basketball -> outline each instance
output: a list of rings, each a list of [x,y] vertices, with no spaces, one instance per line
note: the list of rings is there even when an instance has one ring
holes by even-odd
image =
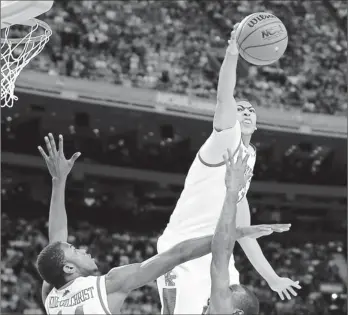
[[[243,19],[236,32],[236,40],[240,55],[248,62],[255,65],[268,65],[277,61],[284,53],[287,47],[288,41],[288,36],[287,31],[282,21],[273,14],[263,12],[259,12],[250,15]]]

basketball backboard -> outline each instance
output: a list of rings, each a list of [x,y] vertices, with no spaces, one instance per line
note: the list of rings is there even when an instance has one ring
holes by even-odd
[[[42,50],[50,38],[52,31],[48,24],[43,21],[36,19],[36,17],[50,10],[53,4],[53,0],[47,0],[45,1],[1,1],[1,107],[12,107],[17,98],[14,93],[16,79],[24,67],[29,63],[31,59],[38,55]],[[24,26],[24,35],[20,37],[14,33],[14,37],[11,37],[11,29],[14,24],[16,28],[19,25]]]
[[[8,26],[12,24],[16,24],[28,21],[29,19],[34,18],[50,10],[53,4],[53,0],[48,0],[44,1],[1,1],[1,29]]]

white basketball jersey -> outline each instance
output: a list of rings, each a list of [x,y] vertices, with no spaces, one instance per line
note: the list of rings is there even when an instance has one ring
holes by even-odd
[[[51,315],[68,314],[111,314],[111,313],[108,307],[107,297],[105,283],[105,276],[90,276],[88,277],[80,277],[76,279],[69,285],[59,290],[54,288],[52,290],[47,297],[45,303],[45,307],[47,314]]]
[[[241,132],[238,120],[236,126],[228,130],[219,132],[214,131],[202,147],[197,155],[190,168],[186,178],[184,188],[163,234],[160,239],[170,246],[172,246],[186,239],[214,234],[217,223],[222,210],[223,205],[226,194],[225,180],[225,174],[226,168],[223,161],[223,154],[227,153],[228,147],[237,159],[239,149],[242,145],[244,157],[247,152],[251,155],[248,160],[248,165],[247,172],[252,174],[256,158],[256,154],[255,149],[250,146],[246,149],[241,140]],[[250,186],[250,181],[243,187],[239,193],[239,201],[245,196]]]

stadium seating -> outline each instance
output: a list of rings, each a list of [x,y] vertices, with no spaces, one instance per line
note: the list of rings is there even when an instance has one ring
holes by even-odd
[[[338,114],[347,109],[345,65],[347,57],[347,37],[321,2],[316,3],[314,12],[311,0],[289,2],[256,0],[235,2],[227,1],[202,2],[198,1],[133,1],[126,4],[120,1],[83,1],[79,2],[65,1],[56,1],[54,8],[43,17],[52,27],[54,32],[51,40],[44,51],[27,66],[48,73],[110,82],[127,86],[141,87],[168,90],[179,93],[189,93],[206,97],[215,97],[218,75],[218,70],[212,66],[216,48],[224,48],[232,25],[251,13],[261,11],[271,11],[284,21],[289,33],[289,44],[286,54],[277,64],[264,67],[249,67],[247,76],[238,79],[237,96],[251,97],[260,105],[266,107],[277,107],[285,110],[296,108],[308,112],[318,112],[330,114]],[[342,1],[332,2],[343,22],[347,14]]]

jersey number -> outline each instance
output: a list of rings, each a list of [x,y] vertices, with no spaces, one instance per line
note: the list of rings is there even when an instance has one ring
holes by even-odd
[[[78,306],[75,310],[74,314],[77,315],[83,315],[84,313],[83,308],[83,304],[82,306]],[[56,314],[58,315],[62,315],[62,310],[61,310]]]

